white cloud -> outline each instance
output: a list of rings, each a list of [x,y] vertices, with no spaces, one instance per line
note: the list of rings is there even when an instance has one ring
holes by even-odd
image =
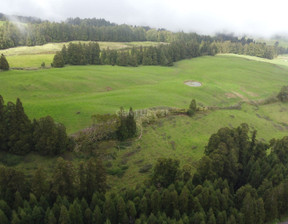
[[[133,25],[148,25],[159,28],[166,28],[175,31],[183,30],[186,31],[196,31],[204,33],[210,33],[224,30],[239,33],[247,33],[267,35],[277,32],[288,32],[288,27],[286,24],[286,14],[288,3],[284,0],[265,1],[261,0],[244,0],[240,1],[226,0],[176,0],[104,0],[83,0],[79,1],[71,0],[1,0],[1,9],[2,13],[13,14],[18,14],[58,20],[63,20],[68,17],[80,17],[85,18],[89,17],[104,18],[113,22],[120,23],[125,23]]]

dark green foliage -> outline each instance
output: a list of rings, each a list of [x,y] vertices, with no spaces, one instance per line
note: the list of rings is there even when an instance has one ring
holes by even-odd
[[[40,118],[39,121],[34,120],[33,125],[25,113],[20,99],[17,99],[16,104],[9,102],[5,105],[2,97],[0,95],[0,151],[3,151],[15,154],[22,155],[26,154],[32,151],[35,151],[44,155],[57,155],[73,147],[71,140],[67,136],[65,127],[61,124],[56,124],[51,117]],[[6,156],[7,158],[2,157],[2,161],[8,165],[12,165],[18,162],[16,157]]]
[[[54,57],[53,59],[52,66],[56,68],[59,68],[64,67],[65,62],[64,59],[62,52],[57,52]]]
[[[60,214],[58,222],[60,224],[71,224],[71,220],[68,212],[67,209],[63,204],[61,207],[61,209]]]
[[[8,62],[6,58],[3,54],[1,54],[0,61],[0,70],[4,70],[5,71],[9,70],[9,66]]]
[[[52,179],[52,192],[56,195],[72,197],[75,195],[75,183],[75,170],[72,163],[68,161],[66,161],[61,158],[57,159],[57,163]]]
[[[191,104],[190,102],[189,108],[187,112],[188,116],[192,116],[196,113],[197,109],[196,103],[195,99],[192,99]]]
[[[7,217],[4,212],[0,209],[0,223],[3,224],[9,224],[8,218]]]
[[[92,196],[96,189],[100,192],[105,192],[106,188],[106,172],[104,167],[102,164],[101,160],[96,160],[91,158],[84,164],[85,163],[80,164],[79,169],[79,175],[80,187],[79,192],[81,192],[82,196],[89,200]]]
[[[168,186],[176,181],[177,175],[179,171],[179,162],[180,161],[169,158],[168,159],[164,158],[159,158],[161,159],[158,159],[153,171],[153,175],[152,180],[155,186],[164,187],[168,187]]]
[[[32,191],[39,200],[42,195],[46,195],[48,192],[48,188],[49,186],[47,181],[47,177],[43,169],[39,167],[32,178],[31,183],[31,189]]]
[[[288,86],[284,86],[280,89],[282,90],[278,93],[277,98],[282,102],[288,102]]]
[[[65,63],[66,64],[75,65],[84,65],[88,64],[93,65],[97,65],[101,64],[100,55],[100,48],[98,43],[92,42],[88,44],[77,43],[79,44],[71,43],[70,42],[67,49],[65,44],[64,46],[63,46],[61,51],[56,54],[54,58],[53,65],[55,67],[63,67]],[[55,66],[54,64],[55,58],[58,53],[60,55],[58,60],[58,58],[56,59],[61,63],[60,65],[62,66]]]
[[[172,159],[159,159],[155,165],[151,179],[133,189],[123,189],[116,194],[112,192],[106,193],[105,172],[99,159],[91,159],[74,167],[71,163],[60,158],[57,163],[51,180],[45,174],[42,169],[38,170],[32,179],[26,177],[20,172],[12,169],[0,167],[0,218],[3,223],[88,223],[190,223],[228,224],[237,223],[243,224],[248,223],[269,223],[286,215],[288,207],[288,167],[285,155],[286,149],[286,138],[271,141],[271,150],[270,154],[265,153],[268,146],[257,140],[255,131],[250,132],[248,125],[243,124],[236,128],[223,128],[211,136],[205,151],[205,155],[199,162],[192,180],[190,176],[186,177],[182,174],[190,169],[185,168],[179,169],[179,161]]]
[[[41,153],[39,154],[48,155],[57,155],[67,151],[68,147],[69,140],[67,135],[65,126],[59,123],[55,123],[53,119],[49,116],[46,117],[42,118],[41,117],[38,121],[34,120],[33,125],[34,130],[33,133],[33,138],[35,147],[35,151]]]
[[[129,138],[131,138],[135,136],[137,130],[136,126],[136,122],[134,117],[134,113],[131,107],[127,116],[126,113],[122,107],[121,106],[119,113],[120,125],[118,128],[117,132],[117,136],[120,141],[123,141]]]
[[[32,126],[30,121],[24,111],[24,109],[21,102],[18,97],[16,104],[16,105],[10,102],[8,102],[6,107],[5,114],[5,125],[7,144],[7,149],[6,150],[12,153],[19,154],[25,154],[32,150],[32,139],[31,135],[32,131]]]

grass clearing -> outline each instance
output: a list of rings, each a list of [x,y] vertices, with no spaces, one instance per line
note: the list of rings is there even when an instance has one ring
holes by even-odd
[[[187,116],[172,116],[156,121],[155,123],[144,128],[142,139],[135,142],[123,150],[113,149],[109,152],[117,154],[116,160],[112,161],[113,167],[118,167],[124,164],[129,167],[121,178],[113,176],[109,176],[109,182],[114,190],[122,189],[128,186],[132,187],[139,183],[140,184],[147,176],[151,174],[152,170],[144,174],[138,172],[141,168],[148,164],[154,165],[159,157],[169,157],[179,159],[181,162],[180,166],[189,165],[192,167],[192,172],[194,172],[198,160],[203,156],[205,147],[211,135],[217,132],[220,127],[237,127],[242,123],[247,123],[252,131],[257,129],[257,139],[266,142],[273,138],[281,138],[288,135],[288,104],[275,103],[257,107],[247,104],[243,104],[241,110],[219,110],[199,113],[195,116],[191,118]]]
[[[204,57],[178,62],[172,67],[149,66],[131,67],[105,66],[70,66],[60,69],[47,69],[32,71],[10,71],[1,73],[0,84],[1,93],[6,101],[15,101],[17,97],[20,97],[30,118],[37,118],[50,115],[58,121],[65,124],[70,134],[91,124],[90,117],[96,113],[115,113],[122,105],[126,108],[140,109],[158,106],[165,106],[187,108],[193,97],[199,103],[206,106],[231,106],[245,99],[254,100],[266,98],[279,92],[284,83],[288,81],[287,73],[288,68],[276,66],[273,64],[254,61],[244,58],[227,55],[220,55],[213,57]],[[196,88],[183,84],[188,80],[194,80],[200,82],[204,85]],[[226,93],[232,93],[234,97],[228,97]]]
[[[0,93],[6,101],[15,101],[17,97],[20,97],[27,113],[31,119],[50,115],[58,122],[64,123],[69,133],[73,133],[91,124],[91,115],[98,113],[115,113],[121,105],[128,109],[131,105],[134,110],[158,106],[165,106],[183,108],[187,108],[191,100],[196,99],[198,105],[209,106],[231,106],[243,101],[264,99],[278,93],[283,85],[288,82],[288,67],[260,60],[254,57],[230,55],[218,55],[214,57],[203,57],[180,61],[172,67],[149,66],[131,67],[105,66],[68,66],[62,69],[47,69],[28,71],[18,71],[14,70],[0,73]],[[115,147],[115,143],[109,143],[104,147],[107,152],[113,155],[113,159],[105,161],[110,173],[124,173],[121,178],[116,175],[109,175],[108,182],[113,189],[117,190],[140,183],[152,172],[150,168],[159,157],[171,157],[180,159],[182,165],[188,164],[192,166],[192,171],[203,154],[205,146],[211,134],[215,133],[218,129],[225,126],[236,127],[245,121],[252,129],[258,130],[258,139],[266,142],[273,138],[280,138],[288,134],[288,104],[276,103],[257,107],[244,103],[241,110],[220,110],[198,113],[195,117],[181,116],[171,116],[158,120],[153,124],[144,128],[142,139],[131,143],[119,148]],[[50,173],[55,165],[55,158],[47,159],[43,157],[31,154],[25,157],[16,167],[31,175],[39,165],[45,166]],[[202,82],[202,87],[190,87],[184,84],[188,80]],[[77,165],[83,158],[72,156],[74,164]],[[17,158],[8,158],[8,162],[13,163],[17,162]],[[148,172],[139,173],[140,169],[144,170]]]
[[[8,56],[6,57],[8,61],[11,68],[27,68],[31,67],[33,68],[37,68],[41,67],[42,62],[44,62],[46,67],[51,67],[51,63],[53,60],[54,54],[37,54],[33,55],[20,55]]]

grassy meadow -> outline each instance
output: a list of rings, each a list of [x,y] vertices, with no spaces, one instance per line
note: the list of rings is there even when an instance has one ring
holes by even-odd
[[[263,99],[278,93],[280,89],[288,80],[287,74],[288,68],[269,63],[265,63],[228,55],[221,55],[213,57],[202,57],[178,62],[172,67],[149,66],[131,67],[103,66],[70,66],[60,69],[47,69],[28,71],[19,71],[13,70],[1,73],[1,80],[0,85],[1,93],[6,101],[15,101],[17,97],[20,97],[30,118],[37,118],[48,115],[65,124],[70,134],[89,125],[91,121],[91,115],[99,113],[115,113],[122,106],[126,108],[141,109],[158,106],[164,106],[184,108],[188,107],[191,99],[195,98],[197,102],[205,106],[230,106],[242,101]],[[188,80],[194,80],[202,83],[202,87],[190,87],[183,84]]]
[[[151,170],[146,173],[139,173],[139,170],[153,165],[158,157],[172,157],[181,160],[181,166],[189,164],[193,171],[198,161],[203,155],[204,149],[211,134],[215,133],[220,128],[225,126],[235,127],[244,122],[248,124],[252,130],[256,129],[260,140],[266,142],[273,138],[280,138],[288,134],[288,104],[276,103],[258,106],[247,103],[251,100],[262,100],[277,94],[282,86],[288,83],[286,56],[282,56],[272,61],[245,56],[233,55],[218,55],[213,57],[207,56],[178,62],[172,67],[151,66],[129,67],[107,66],[68,66],[60,69],[18,70],[12,70],[0,73],[0,93],[6,102],[11,101],[15,102],[19,96],[30,119],[51,115],[58,122],[64,123],[70,134],[77,132],[91,124],[91,115],[99,113],[114,113],[123,105],[127,110],[131,105],[134,110],[160,106],[187,108],[191,100],[196,99],[198,105],[228,107],[244,101],[240,110],[234,110],[230,109],[200,112],[191,118],[187,116],[170,116],[158,120],[154,123],[143,128],[143,134],[141,139],[135,139],[120,146],[117,142],[104,142],[101,146],[113,158],[104,162],[110,174],[123,170],[122,177],[115,175],[109,175],[109,183],[112,189],[119,189],[141,183]],[[49,170],[54,167],[55,159],[51,158],[46,160],[39,156],[31,154],[27,156],[16,166],[30,174],[40,165],[44,166]],[[188,80],[202,82],[202,87],[189,87],[183,83]],[[19,54],[14,56],[19,58],[18,63],[33,60],[24,55]],[[74,159],[75,164],[84,159],[76,155],[64,155]]]

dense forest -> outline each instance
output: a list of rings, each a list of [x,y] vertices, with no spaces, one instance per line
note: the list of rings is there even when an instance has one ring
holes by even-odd
[[[191,175],[191,168],[188,164],[181,168],[178,160],[167,158],[160,158],[155,165],[151,176],[142,185],[138,185],[133,189],[123,189],[117,193],[110,192],[106,180],[106,172],[99,156],[90,158],[87,162],[75,166],[70,161],[59,158],[51,176],[48,176],[43,168],[39,168],[32,177],[26,177],[23,173],[12,168],[0,167],[0,222],[4,224],[9,223],[97,223],[158,223],[229,224],[235,223],[249,224],[270,222],[281,217],[286,214],[288,195],[287,136],[279,140],[272,139],[269,144],[257,140],[255,131],[250,131],[248,125],[244,124],[236,128],[222,128],[216,133],[211,136],[205,150],[205,155],[200,161],[195,175]]]
[[[240,223],[245,224],[268,223],[287,214],[288,187],[288,161],[287,152],[288,136],[279,140],[273,139],[268,143],[261,142],[257,138],[257,131],[251,131],[246,123],[236,128],[222,128],[216,133],[211,136],[205,149],[205,155],[199,162],[195,173],[191,174],[191,167],[187,164],[180,168],[180,161],[170,158],[160,158],[155,165],[151,175],[142,185],[138,185],[133,189],[128,188],[120,190],[117,194],[109,190],[106,180],[107,171],[103,165],[101,154],[91,154],[90,159],[77,165],[60,157],[50,176],[43,167],[38,168],[34,175],[28,177],[20,171],[7,167],[0,167],[0,223],[76,223],[152,223],[160,223],[224,224]],[[24,111],[21,101],[18,98],[16,104],[9,102],[5,105],[2,97],[0,97],[0,150],[16,154],[23,154],[34,151],[43,155],[60,155],[67,150],[71,150],[73,145],[67,136],[63,125],[55,123],[51,117],[41,118],[31,123]],[[98,136],[98,140],[115,138],[121,141],[135,136],[136,130],[136,125],[132,108],[126,113],[122,107],[117,115],[94,115],[100,125],[96,129],[102,128],[101,132],[109,128],[112,132]],[[285,102],[287,97],[287,86],[284,86],[278,95],[279,100]],[[196,111],[196,101],[192,99],[188,112],[189,116],[193,115]],[[98,141],[94,131],[88,138],[93,138],[93,142]],[[82,150],[87,152],[88,144],[82,144]],[[92,127],[98,126],[94,123]]]

